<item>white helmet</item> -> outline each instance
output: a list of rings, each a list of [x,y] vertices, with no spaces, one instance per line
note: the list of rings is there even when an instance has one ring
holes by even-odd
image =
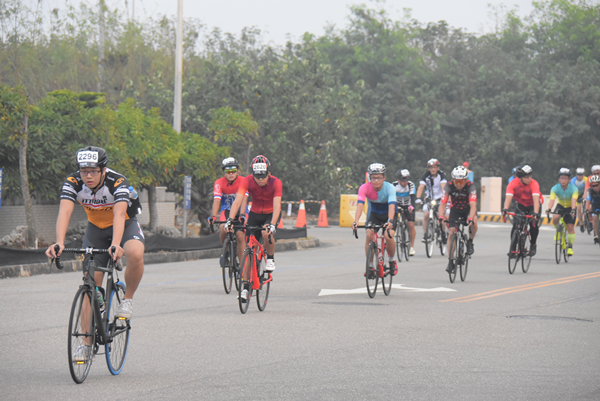
[[[469,173],[468,169],[461,165],[452,170],[451,174],[453,179],[467,179]]]
[[[581,175],[585,173],[585,169],[580,167],[581,168],[577,168],[576,170],[576,174],[578,175]]]
[[[385,175],[386,173],[386,166],[380,163],[371,163],[373,164],[369,165],[368,170],[369,176],[373,175],[374,174],[380,174]]]
[[[600,171],[600,165],[593,165],[591,169],[592,173],[596,171]]]
[[[430,159],[427,163],[428,167],[431,166],[439,166],[440,164],[440,163],[437,159],[434,158]]]
[[[593,175],[589,177],[589,182],[591,183],[595,183],[600,182],[600,176],[594,175]]]

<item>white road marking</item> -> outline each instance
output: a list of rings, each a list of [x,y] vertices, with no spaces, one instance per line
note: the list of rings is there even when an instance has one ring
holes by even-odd
[[[456,290],[444,287],[428,288],[422,288],[408,287],[402,284],[392,284],[392,288],[409,292],[455,292]],[[361,288],[351,289],[322,289],[319,294],[319,296],[335,295],[358,294],[362,294],[367,292],[366,286]],[[378,288],[378,290],[383,291],[382,289]]]

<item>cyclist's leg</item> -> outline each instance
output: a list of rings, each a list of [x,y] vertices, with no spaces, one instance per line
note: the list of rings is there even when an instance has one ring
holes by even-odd
[[[107,249],[111,245],[112,231],[112,227],[104,229],[101,229],[94,225],[88,222],[83,240],[82,248],[88,248]],[[107,254],[103,254],[101,255],[94,255],[95,266],[106,267],[109,257]],[[97,287],[101,287],[103,282],[104,273],[96,270],[94,277]],[[89,255],[86,255],[85,260],[89,260]]]
[[[593,214],[592,215],[592,224],[594,232],[594,236],[597,237],[598,237],[599,233],[598,232],[598,222],[599,218],[597,212]]]
[[[575,220],[570,213],[571,209],[566,207],[565,212],[566,210],[567,214],[565,214],[563,218],[567,227],[567,238],[568,246],[572,248],[574,244],[575,238],[575,225],[574,227]]]
[[[427,227],[427,226],[429,219],[429,208],[427,204],[426,203],[423,207],[423,241],[424,243]]]
[[[141,281],[144,271],[144,262],[143,257],[145,249],[145,240],[140,226],[137,219],[133,218],[126,221],[125,228],[121,244],[127,258],[127,265],[124,276],[125,277],[126,291],[124,299],[132,299]]]
[[[393,260],[395,255],[396,246],[395,245],[395,232],[393,228],[389,230],[389,235],[388,232],[384,232],[384,237],[386,241],[386,246],[388,255],[390,260]],[[395,227],[397,220],[397,216],[395,216],[392,225],[392,227]]]
[[[234,234],[236,235],[237,243],[237,248],[238,260],[240,264],[242,262],[243,252],[246,247],[245,235],[244,231],[240,230],[239,230]]]

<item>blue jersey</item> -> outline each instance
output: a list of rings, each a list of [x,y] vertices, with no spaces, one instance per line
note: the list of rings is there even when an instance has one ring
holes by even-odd
[[[375,191],[371,182],[361,185],[358,192],[358,203],[364,203],[367,199],[369,207],[369,213],[373,212],[379,214],[388,214],[388,209],[389,205],[396,205],[396,189],[391,183],[384,181],[382,187],[379,191]]]
[[[579,196],[579,192],[578,188],[574,185],[570,183],[568,184],[566,189],[562,189],[561,183],[559,183],[552,187],[550,195],[550,200],[557,198],[559,204],[566,208],[571,208],[571,200],[573,199],[577,200],[578,196]]]

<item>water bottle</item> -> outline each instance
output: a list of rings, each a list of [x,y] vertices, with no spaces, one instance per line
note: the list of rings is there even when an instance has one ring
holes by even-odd
[[[103,288],[96,287],[96,291],[98,306],[99,304],[100,312],[102,313],[104,312],[105,306],[103,294]]]
[[[134,186],[129,186],[129,198],[132,199],[136,199],[138,198],[138,194],[136,190],[132,187]]]

